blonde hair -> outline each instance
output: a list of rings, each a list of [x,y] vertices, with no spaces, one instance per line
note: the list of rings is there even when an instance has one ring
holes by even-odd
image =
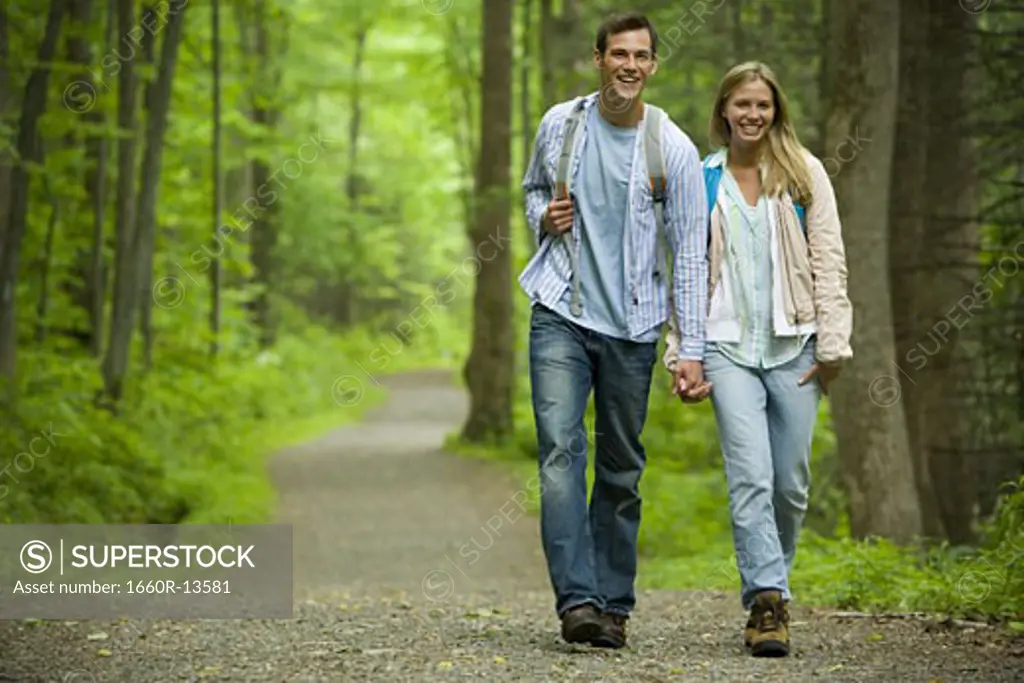
[[[761,80],[772,90],[774,103],[774,117],[767,135],[766,144],[761,146],[762,161],[766,164],[765,191],[771,197],[788,191],[797,202],[809,207],[812,200],[810,172],[805,157],[806,150],[799,141],[790,119],[788,102],[773,71],[765,63],[750,61],[733,66],[722,79],[714,104],[710,121],[709,140],[713,149],[728,146],[731,135],[730,126],[724,116],[725,104],[736,88],[747,83]]]

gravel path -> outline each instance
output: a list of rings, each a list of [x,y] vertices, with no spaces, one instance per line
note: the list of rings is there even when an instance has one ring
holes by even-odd
[[[455,458],[438,450],[445,433],[459,425],[467,405],[447,374],[416,373],[387,379],[391,399],[363,422],[280,454],[272,461],[272,475],[280,493],[279,517],[294,525],[295,618],[287,621],[136,621],[44,622],[0,621],[0,681],[56,681],[67,683],[197,681],[439,681],[472,679],[495,681],[942,681],[1024,681],[1024,648],[991,630],[946,629],[908,620],[838,619],[824,611],[794,609],[794,654],[785,660],[754,660],[745,653],[740,636],[743,618],[734,596],[695,592],[642,592],[630,629],[631,648],[616,653],[561,643],[533,517],[522,516],[516,502],[529,494],[498,465]]]

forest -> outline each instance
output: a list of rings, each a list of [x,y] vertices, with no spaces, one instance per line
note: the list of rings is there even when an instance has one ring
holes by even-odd
[[[0,8],[0,517],[5,524],[259,523],[272,518],[276,499],[265,468],[270,453],[355,420],[385,398],[378,377],[413,368],[448,368],[460,377],[471,400],[466,422],[445,444],[462,457],[500,462],[527,479],[537,470],[527,359],[529,303],[515,281],[534,249],[520,186],[539,121],[550,106],[595,90],[594,30],[607,13],[628,8],[605,0],[339,0],[2,0]],[[1024,629],[1024,171],[1024,0],[692,0],[646,0],[627,7],[646,12],[659,31],[658,71],[644,92],[707,154],[709,112],[719,80],[731,65],[754,58],[773,67],[787,92],[801,142],[824,162],[836,190],[847,253],[855,355],[821,408],[814,441],[812,499],[796,572],[808,602],[864,611],[936,611]],[[719,441],[709,403],[683,407],[670,393],[669,373],[656,367],[644,440],[649,464],[643,480],[642,579],[650,587],[732,589],[730,532]]]

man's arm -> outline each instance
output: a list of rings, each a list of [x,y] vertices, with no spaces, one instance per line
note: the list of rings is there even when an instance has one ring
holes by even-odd
[[[536,135],[530,160],[521,185],[525,192],[525,208],[527,224],[535,236],[535,242],[539,247],[547,235],[541,224],[544,212],[553,198],[553,182],[549,175],[545,161],[545,155],[552,117],[551,109],[542,118]]]
[[[679,322],[677,359],[703,361],[708,292],[708,273],[707,250],[709,232],[707,203],[700,157],[692,141],[671,123],[664,128],[664,139],[667,191],[665,210],[665,222],[668,245],[674,254],[673,271],[674,312]]]

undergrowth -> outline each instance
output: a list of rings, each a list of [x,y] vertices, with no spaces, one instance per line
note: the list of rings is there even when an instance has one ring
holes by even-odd
[[[872,612],[905,611],[937,612],[960,618],[1002,621],[1015,630],[1024,630],[1024,480],[1008,486],[995,515],[983,526],[981,543],[978,548],[926,547],[921,544],[900,547],[881,539],[855,540],[849,534],[827,401],[823,401],[814,439],[811,501],[790,580],[794,598],[804,604]],[[656,368],[644,438],[648,466],[640,483],[643,504],[639,543],[641,562],[638,583],[647,588],[716,590],[738,593],[739,583],[729,521],[727,490],[710,402],[685,407],[669,395],[668,373]],[[451,434],[446,448],[463,456],[502,461],[514,468],[524,481],[537,478],[536,438],[527,375],[520,373],[516,391],[514,435],[504,443],[470,446]],[[593,474],[594,415],[592,401],[584,419],[588,445],[588,490]],[[536,515],[538,487],[532,485],[524,506]]]
[[[5,412],[0,440],[0,522],[7,524],[265,523],[272,518],[275,497],[265,464],[270,453],[356,419],[385,396],[377,384],[380,375],[429,363],[436,366],[438,340],[432,338],[402,347],[386,334],[359,328],[341,335],[310,325],[300,333],[282,336],[270,351],[226,347],[215,361],[206,356],[205,347],[179,345],[162,351],[149,372],[135,364],[116,414],[95,405],[95,397],[102,387],[98,360],[53,349],[21,351],[17,391],[5,388],[4,395],[18,398],[0,407]],[[387,368],[377,369],[367,360],[386,338],[391,345]]]

